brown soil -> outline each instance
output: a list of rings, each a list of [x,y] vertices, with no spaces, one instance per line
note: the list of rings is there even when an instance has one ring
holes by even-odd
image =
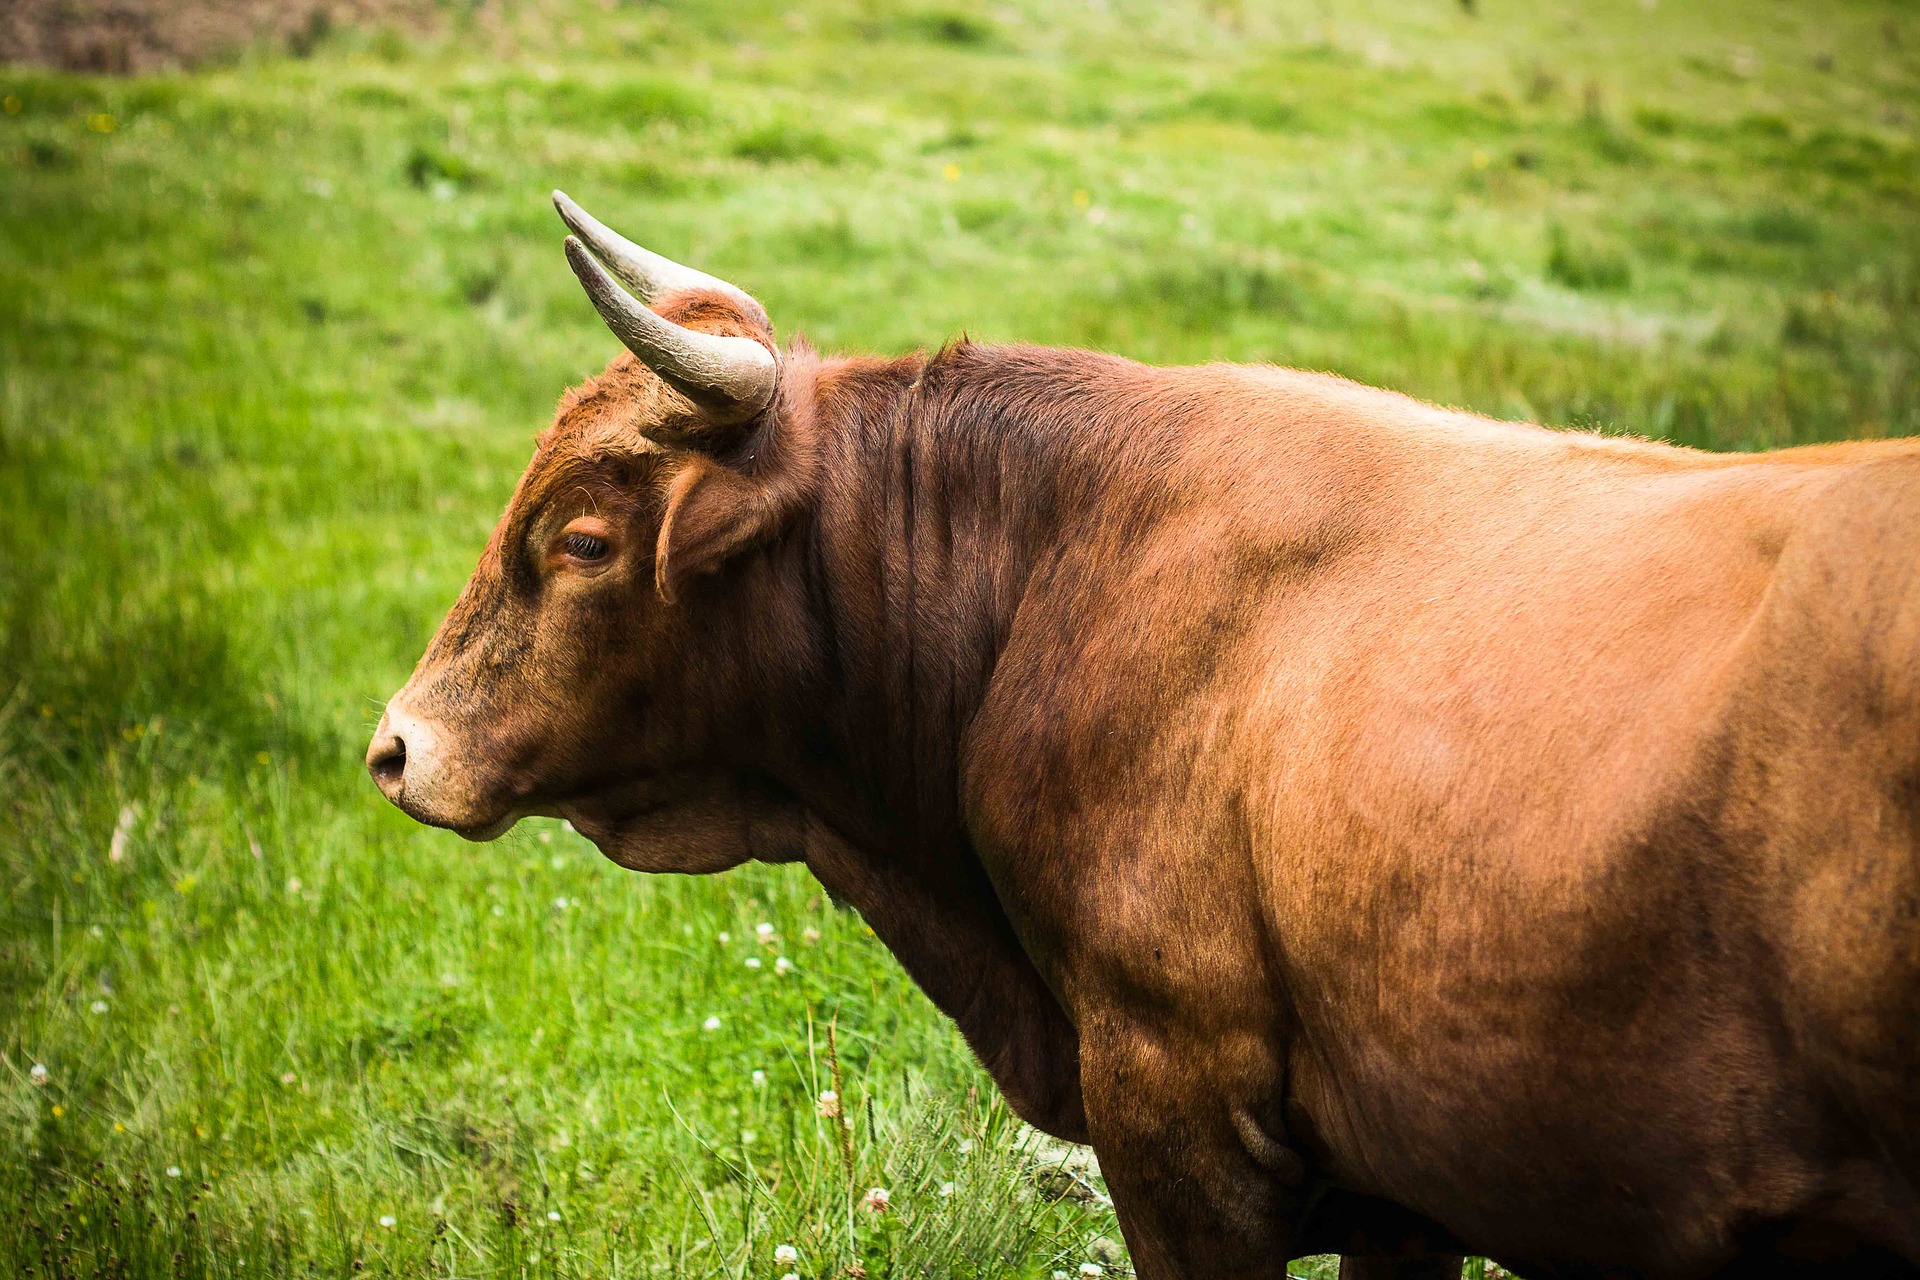
[[[79,71],[134,73],[186,67],[257,43],[304,54],[339,25],[389,23],[417,29],[430,18],[433,0],[0,0],[0,63],[27,63]]]

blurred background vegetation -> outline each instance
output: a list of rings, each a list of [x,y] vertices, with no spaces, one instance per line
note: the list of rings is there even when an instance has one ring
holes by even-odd
[[[489,847],[416,828],[381,802],[358,765],[367,731],[466,576],[557,394],[617,349],[566,271],[545,192],[557,184],[634,238],[756,291],[781,327],[835,350],[901,351],[956,335],[1087,345],[1159,362],[1242,359],[1315,367],[1489,413],[1735,450],[1915,431],[1920,350],[1919,14],[1868,0],[1668,0],[1037,4],[519,2],[151,5],[189,26],[22,27],[54,7],[27,0],[0,24],[5,54],[135,75],[0,66],[0,1262],[8,1274],[842,1275],[1045,1275],[1125,1267],[1098,1186],[1048,1173],[1063,1155],[1020,1135],[957,1039],[861,926],[794,869],[750,869],[704,882],[623,874],[562,828],[534,821]],[[857,1207],[872,1185],[892,1192],[884,1213]]]

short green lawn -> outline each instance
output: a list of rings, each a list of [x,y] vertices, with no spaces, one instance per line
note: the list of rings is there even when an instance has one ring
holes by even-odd
[[[1060,1198],[959,1040],[861,925],[795,869],[751,869],[700,882],[623,874],[562,828],[534,821],[489,847],[416,828],[381,802],[358,765],[367,732],[458,589],[558,393],[616,350],[566,269],[545,191],[559,184],[629,235],[757,291],[782,327],[830,348],[896,351],[956,335],[1092,345],[1155,361],[1266,360],[1322,368],[1487,412],[1741,449],[1920,430],[1920,20],[1897,2],[1760,0],[1424,3],[888,5],[526,3],[450,4],[436,36],[338,31],[302,59],[261,53],[190,75],[118,81],[0,69],[0,1270],[42,1276],[323,1274],[821,1276],[1078,1274],[1118,1232],[1099,1199]]]

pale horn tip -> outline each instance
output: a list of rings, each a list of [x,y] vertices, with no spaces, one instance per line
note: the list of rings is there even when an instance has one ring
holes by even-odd
[[[570,266],[583,285],[587,286],[590,296],[597,298],[616,290],[610,277],[584,242],[575,234],[568,234],[564,241],[564,251]]]
[[[564,251],[570,267],[595,304],[604,314],[606,306],[618,299],[630,299],[627,293],[604,268],[585,243],[577,236],[570,234],[564,240]]]

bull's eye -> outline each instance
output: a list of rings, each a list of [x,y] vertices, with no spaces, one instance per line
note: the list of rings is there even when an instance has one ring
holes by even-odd
[[[569,531],[562,536],[561,545],[567,555],[577,560],[586,561],[596,561],[604,557],[608,550],[608,543],[603,539],[593,535],[577,531]]]

